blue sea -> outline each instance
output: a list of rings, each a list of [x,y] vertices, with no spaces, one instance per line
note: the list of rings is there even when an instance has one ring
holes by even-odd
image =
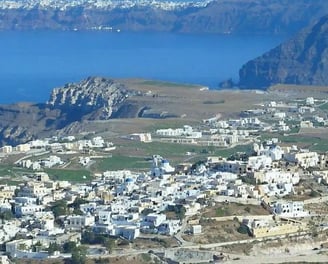
[[[10,103],[19,101],[46,102],[52,89],[64,85],[65,83],[78,81],[89,76],[100,76],[118,78],[143,78],[185,83],[200,84],[216,89],[221,81],[231,77],[238,81],[238,71],[242,64],[270,49],[285,40],[287,36],[258,35],[254,36],[240,35],[206,35],[167,33],[89,32],[31,31],[21,32],[0,32],[0,86],[1,90],[0,103]]]

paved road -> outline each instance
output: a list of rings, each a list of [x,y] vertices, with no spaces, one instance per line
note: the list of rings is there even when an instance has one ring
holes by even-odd
[[[249,204],[254,205],[260,205],[261,203],[262,202],[258,199],[250,198],[245,199],[245,198],[232,197],[228,196],[218,196],[220,195],[213,197],[213,199],[217,202],[230,202],[242,204],[247,205]]]
[[[229,254],[229,259],[224,263],[231,264],[242,264],[246,263],[259,264],[264,264],[268,263],[272,264],[279,263],[290,263],[294,262],[296,263],[303,262],[307,262],[311,261],[311,263],[328,263],[328,250],[319,250],[307,249],[309,250],[304,250],[290,254],[291,253],[277,253],[273,255],[268,254],[268,255],[247,256],[245,255]]]
[[[182,226],[180,230],[174,237],[179,242],[180,246],[188,246],[195,245],[191,242],[186,241],[182,238],[182,234],[186,231],[187,224],[188,226],[188,221],[190,217],[189,218],[188,216],[184,218],[182,222]]]

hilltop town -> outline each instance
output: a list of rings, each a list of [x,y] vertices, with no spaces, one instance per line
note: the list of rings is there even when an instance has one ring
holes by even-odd
[[[204,1],[192,0],[107,0],[76,0],[72,1],[64,0],[5,0],[0,2],[0,30],[51,30],[80,31],[91,30],[115,32],[174,32],[189,33],[250,34],[281,34],[290,36],[302,28],[309,25],[327,13],[328,7],[326,0],[318,0],[313,2],[306,0],[289,0],[288,5],[282,0],[271,0],[266,2],[255,0],[208,0]]]
[[[48,9],[46,8],[65,10],[74,7],[83,7],[87,9],[108,9],[108,10],[117,8],[122,9],[137,7],[150,7],[158,9],[167,10],[183,9],[191,7],[197,8],[198,7],[205,7],[210,1],[194,1],[190,0],[180,1],[164,1],[130,0],[126,1],[116,0],[107,1],[101,0],[78,0],[74,1],[60,0],[23,0],[9,1],[5,0],[0,3],[0,9],[20,9],[18,8],[29,9],[37,8]]]
[[[328,160],[326,139],[328,99],[318,90],[311,97],[308,90],[301,96],[295,96],[291,88],[288,97],[282,96],[281,87],[276,87],[259,101],[242,110],[237,116],[217,114],[193,123],[182,120],[172,128],[166,123],[143,132],[127,133],[112,137],[107,133],[86,133],[37,139],[18,145],[6,145],[0,148],[0,219],[0,236],[2,247],[2,263],[32,259],[52,260],[71,259],[72,263],[107,260],[116,261],[132,257],[139,258],[140,263],[206,263],[211,262],[244,263],[248,259],[254,263],[272,263],[272,253],[280,260],[314,257],[319,262],[327,259]],[[222,102],[207,101],[208,106]]]

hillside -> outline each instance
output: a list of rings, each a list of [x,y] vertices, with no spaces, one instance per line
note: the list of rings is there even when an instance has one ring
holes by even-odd
[[[272,85],[280,83],[287,84],[318,85],[328,85],[328,14],[320,19],[313,25],[303,30],[291,39],[259,57],[246,63],[241,69],[239,73],[240,77],[240,87],[247,88],[266,88]]]

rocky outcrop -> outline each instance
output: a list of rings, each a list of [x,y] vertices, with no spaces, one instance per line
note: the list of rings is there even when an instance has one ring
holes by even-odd
[[[328,85],[328,15],[323,17],[314,25],[303,30],[291,39],[259,57],[246,63],[239,71],[240,80],[239,84],[241,88],[266,88],[274,84],[282,83],[287,84],[318,85]]]
[[[52,109],[60,109],[63,114],[69,114],[71,120],[80,120],[83,118],[92,116],[92,119],[106,120],[112,117],[127,97],[130,94],[125,86],[110,79],[98,77],[91,77],[78,83],[73,83],[67,84],[63,87],[53,89],[48,104]]]
[[[9,144],[14,145],[34,139],[50,136],[55,133],[59,133],[59,129],[65,131],[68,127],[75,128],[74,123],[80,123],[80,131],[84,121],[99,120],[107,120],[121,112],[120,108],[124,107],[124,103],[130,92],[124,85],[109,79],[98,77],[91,77],[78,83],[70,83],[61,88],[55,88],[52,92],[49,100],[47,104],[40,104],[22,103],[0,106],[0,145]]]

